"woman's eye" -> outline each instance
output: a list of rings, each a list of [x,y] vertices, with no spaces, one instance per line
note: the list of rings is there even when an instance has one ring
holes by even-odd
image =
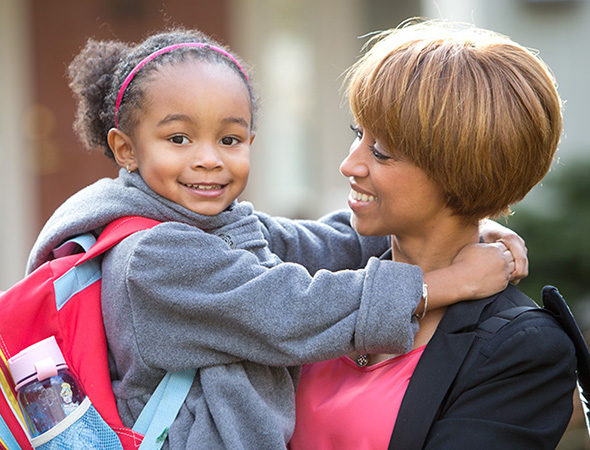
[[[369,146],[370,151],[372,152],[374,157],[379,160],[387,160],[392,158],[390,156],[380,152],[375,146]]]
[[[240,142],[237,138],[228,136],[221,139],[221,144],[227,146],[231,146],[239,144]]]
[[[180,145],[187,144],[189,141],[187,137],[182,135],[176,135],[169,138],[169,141],[173,143],[174,144]]]
[[[388,160],[392,158],[389,154],[383,153],[376,148],[377,143],[375,141],[375,145],[369,145],[368,147],[371,152],[376,159],[381,160]],[[350,128],[355,133],[356,137],[359,141],[363,139],[364,134],[362,129],[357,125],[351,125]]]
[[[354,132],[358,140],[362,139],[363,133],[362,135],[362,131],[359,126],[354,125],[350,125],[351,130]]]

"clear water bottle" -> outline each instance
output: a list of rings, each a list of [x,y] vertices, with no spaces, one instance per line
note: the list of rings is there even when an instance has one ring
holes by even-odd
[[[16,386],[17,396],[19,404],[32,437],[40,435],[56,425],[77,408],[85,397],[78,381],[69,371],[62,353],[53,336],[28,347],[8,360],[8,364],[11,374]]]

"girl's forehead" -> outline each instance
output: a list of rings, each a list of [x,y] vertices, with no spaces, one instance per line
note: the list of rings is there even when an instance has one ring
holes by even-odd
[[[227,64],[220,61],[210,61],[188,56],[181,60],[169,60],[155,66],[152,70],[150,75],[157,77],[161,75],[168,76],[189,76],[200,77],[211,74],[213,75],[217,73],[224,76],[231,74],[237,79],[242,80],[236,69],[234,69]],[[245,82],[242,81],[246,88]]]
[[[146,108],[180,112],[191,113],[199,116],[231,113],[243,117],[250,123],[252,114],[252,109],[248,88],[240,75],[230,67],[221,63],[197,60],[187,60],[174,64],[167,64],[160,67],[150,75],[145,87]]]
[[[163,82],[168,82],[171,88],[175,89],[186,88],[194,83],[199,83],[204,86],[225,86],[229,89],[243,91],[244,94],[249,97],[249,90],[246,83],[237,70],[221,62],[207,61],[193,58],[161,65],[151,74],[150,79],[146,80],[152,85],[148,89]]]

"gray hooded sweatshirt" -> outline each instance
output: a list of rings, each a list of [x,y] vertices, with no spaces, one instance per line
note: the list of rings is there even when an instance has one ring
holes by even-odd
[[[236,202],[217,216],[201,216],[152,192],[139,175],[121,170],[118,179],[103,179],[75,194],[56,210],[39,235],[31,253],[27,270],[32,271],[46,260],[53,248],[72,236],[91,231],[99,233],[112,219],[135,214],[163,221],[155,227],[130,236],[107,253],[103,260],[102,306],[108,342],[112,385],[123,424],[131,427],[164,374],[197,367],[197,376],[186,400],[170,430],[166,447],[173,449],[285,449],[294,428],[294,397],[301,364],[339,357],[353,351],[376,353],[402,353],[411,348],[418,326],[412,315],[421,297],[422,273],[418,267],[370,258],[386,249],[387,238],[362,238],[351,229],[349,212],[341,211],[315,221],[295,221],[254,212],[250,203]]]

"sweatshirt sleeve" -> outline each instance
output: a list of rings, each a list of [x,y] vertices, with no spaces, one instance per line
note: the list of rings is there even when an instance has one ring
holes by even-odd
[[[126,256],[119,267],[111,267],[124,277],[126,293],[130,302],[130,316],[137,345],[145,364],[170,371],[228,363],[244,359],[267,365],[288,366],[333,358],[353,351],[401,353],[411,348],[417,325],[412,315],[421,297],[422,273],[418,267],[372,258],[364,270],[332,272],[321,270],[311,276],[305,268],[297,264],[284,263],[271,267],[262,266],[251,252],[231,249],[219,238],[200,231],[188,233],[185,225],[171,223],[138,234],[136,239],[128,239],[112,250]],[[113,252],[113,261],[121,259]]]
[[[360,236],[352,227],[350,221],[350,211],[340,210],[325,216],[317,220],[295,220],[279,217],[273,217],[260,212],[255,212],[263,226],[263,230],[271,251],[284,261],[293,262],[303,265],[313,274],[320,269],[336,270],[361,268],[365,266],[370,257],[381,255],[390,247],[389,237]]]

